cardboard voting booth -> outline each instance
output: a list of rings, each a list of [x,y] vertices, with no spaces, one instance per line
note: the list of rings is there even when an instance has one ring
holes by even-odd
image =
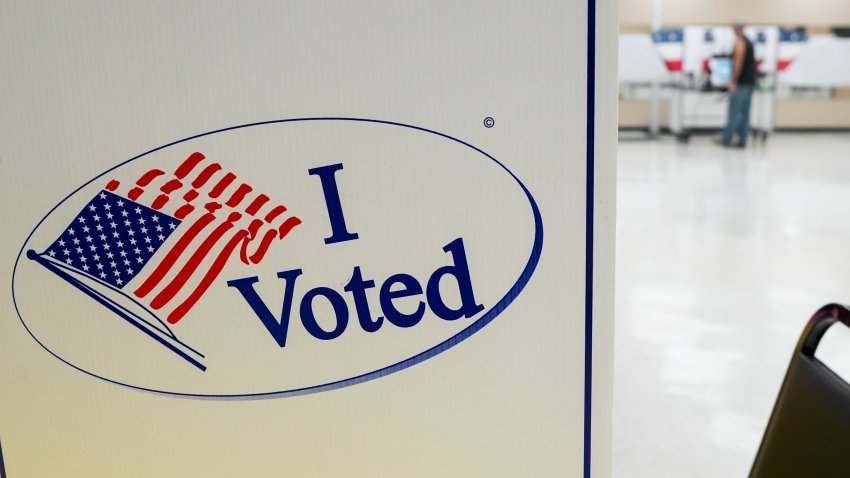
[[[2,285],[0,312],[0,470],[10,477],[222,477],[226,476],[371,477],[609,477],[615,184],[616,4],[608,0],[530,2],[11,2],[0,16],[0,192]]]

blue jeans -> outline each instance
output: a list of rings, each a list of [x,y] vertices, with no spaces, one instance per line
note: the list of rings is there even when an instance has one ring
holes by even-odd
[[[732,143],[733,136],[737,133],[739,140],[739,144],[746,144],[750,129],[750,115],[751,103],[754,85],[748,84],[737,85],[735,92],[730,95],[727,122],[722,137],[722,142],[728,145]]]

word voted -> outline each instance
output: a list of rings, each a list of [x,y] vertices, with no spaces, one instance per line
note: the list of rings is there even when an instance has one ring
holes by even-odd
[[[391,275],[381,285],[377,294],[382,314],[374,317],[370,310],[367,291],[376,287],[375,280],[364,278],[361,266],[354,266],[350,281],[343,287],[343,291],[351,294],[360,327],[367,332],[375,332],[380,329],[385,320],[398,327],[406,328],[417,325],[425,315],[426,303],[420,300],[412,312],[404,312],[398,309],[394,300],[421,296],[424,292],[428,308],[440,319],[451,321],[464,317],[469,319],[485,308],[475,300],[465,248],[462,238],[457,238],[442,248],[451,258],[451,263],[437,268],[426,281],[424,289],[422,283],[411,275],[402,273]],[[347,328],[351,314],[342,293],[329,287],[315,287],[302,295],[298,309],[301,322],[308,333],[319,340],[330,340],[339,337]],[[282,310],[279,319],[275,316],[253,287],[260,279],[256,276],[227,281],[228,286],[236,288],[281,348],[285,347],[289,328],[298,277],[304,273],[300,268],[278,272],[276,276],[284,281]],[[346,225],[335,173],[344,168],[341,163],[308,170],[309,174],[319,176],[329,216],[332,232],[331,236],[324,240],[326,244],[331,244],[359,239],[358,234],[349,232]],[[328,302],[334,312],[334,328],[326,331],[319,323],[314,310],[314,302],[320,298]],[[442,294],[448,287],[441,287],[445,279],[453,278],[460,298],[460,304],[455,306],[446,303]]]

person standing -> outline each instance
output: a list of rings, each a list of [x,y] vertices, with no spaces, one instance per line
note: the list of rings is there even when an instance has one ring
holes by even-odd
[[[733,68],[732,75],[729,85],[730,98],[726,125],[721,138],[722,145],[728,146],[745,147],[750,130],[750,110],[756,78],[756,68],[753,44],[744,36],[742,24],[734,24],[733,29],[736,37],[732,56]],[[733,137],[737,134],[739,141],[733,144]]]

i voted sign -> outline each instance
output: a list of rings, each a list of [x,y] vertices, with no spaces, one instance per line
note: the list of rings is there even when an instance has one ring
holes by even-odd
[[[112,383],[153,392],[194,397],[243,398],[274,397],[314,393],[361,383],[416,365],[462,343],[502,314],[530,282],[543,248],[543,222],[534,197],[517,175],[496,159],[474,145],[435,130],[388,121],[357,118],[300,118],[239,125],[189,137],[154,149],[115,166],[75,189],[40,219],[20,250],[12,278],[14,304],[25,328],[44,349],[75,369]],[[534,317],[510,317],[534,325]]]

